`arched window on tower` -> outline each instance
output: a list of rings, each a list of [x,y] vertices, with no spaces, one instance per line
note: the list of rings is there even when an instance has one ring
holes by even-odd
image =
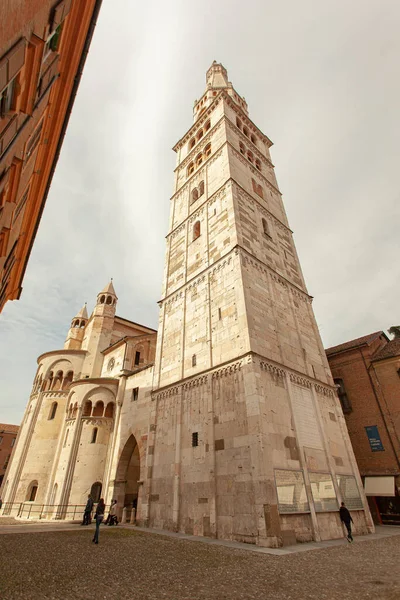
[[[205,132],[207,132],[211,127],[211,125],[210,120],[208,120],[205,125],[204,128]]]
[[[75,320],[77,321],[74,321],[74,325],[73,326],[74,328],[78,328],[79,326],[79,320]]]
[[[254,157],[252,153],[253,152],[248,151],[247,154],[247,159],[252,163],[253,163]]]
[[[197,188],[194,188],[192,191],[192,202],[195,202],[199,197],[199,192]]]
[[[253,144],[256,145],[256,138],[254,134],[253,135],[252,133],[250,138]]]
[[[57,402],[53,402],[50,408],[49,417],[48,415],[48,420],[53,420],[55,417],[57,410],[58,404]]]
[[[207,145],[204,150],[204,153],[207,158],[211,155],[211,143],[207,144]]]
[[[197,361],[196,354],[195,354],[193,355],[192,356],[192,367],[195,367],[197,363]]]
[[[200,180],[199,187],[199,196],[202,196],[204,193],[204,180],[202,180],[201,182]]]
[[[239,146],[240,152],[242,155],[245,155],[246,150],[244,144],[241,142],[239,142]]]
[[[37,480],[33,480],[28,487],[26,497],[26,501],[30,501],[31,502],[35,501],[35,500],[37,493],[38,488],[38,484]]]
[[[255,160],[255,165],[258,170],[261,171],[261,161],[258,159]]]
[[[51,389],[56,391],[57,390],[61,389],[63,377],[63,373],[62,371],[58,371],[53,381]]]
[[[187,170],[187,176],[191,176],[189,175],[193,174],[195,167],[194,168],[194,163],[192,162],[188,165]]]
[[[67,390],[72,382],[73,378],[73,372],[71,371],[69,371],[64,379],[62,386],[63,391],[64,390]]]
[[[105,303],[105,295],[102,295],[100,298],[100,303],[103,304]]]
[[[247,128],[248,127],[243,127],[243,132],[246,137],[249,137],[249,132]]]
[[[242,129],[242,124],[239,118],[237,116],[236,119],[236,126],[240,129]]]
[[[193,226],[193,241],[200,237],[201,232],[201,228],[200,221],[196,221]]]
[[[113,402],[109,402],[106,407],[105,414],[104,416],[108,418],[113,418],[114,412],[114,404]]]
[[[46,381],[45,379],[44,386],[44,391],[48,391],[51,389],[53,381],[53,377],[54,377],[53,371],[50,371],[50,372]]]
[[[92,410],[92,403],[89,399],[89,401],[86,401],[84,406],[82,416],[91,416]]]
[[[203,156],[202,153],[199,153],[196,158],[196,167],[198,167],[202,164],[203,160]]]
[[[195,138],[192,138],[189,143],[189,151],[194,148],[194,147],[196,143],[196,142]]]
[[[94,429],[93,427],[91,441],[92,444],[96,443],[97,437],[98,429],[96,426]]]
[[[106,304],[109,305],[113,304],[112,303],[112,298],[111,296],[107,296]]]
[[[196,136],[197,142],[203,137],[204,133],[202,129],[200,129]]]
[[[269,225],[266,219],[264,218],[262,218],[263,233],[270,238],[272,237],[270,233]]]
[[[103,417],[104,409],[104,404],[102,401],[98,401],[94,407],[92,416]]]

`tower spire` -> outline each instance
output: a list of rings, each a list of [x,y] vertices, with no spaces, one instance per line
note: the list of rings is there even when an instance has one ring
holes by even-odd
[[[214,100],[221,90],[224,90],[241,109],[248,115],[248,108],[245,99],[238,94],[229,80],[227,70],[222,64],[214,60],[206,74],[206,89],[202,97],[194,102],[194,122],[210,107]]]

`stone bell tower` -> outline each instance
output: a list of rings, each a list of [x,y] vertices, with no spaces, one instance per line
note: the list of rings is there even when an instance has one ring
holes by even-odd
[[[149,450],[148,520],[154,526],[169,527],[189,532],[273,546],[296,540],[300,541],[343,536],[336,512],[341,499],[357,512],[353,516],[360,531],[371,530],[372,524],[349,439],[301,270],[270,155],[271,140],[250,120],[247,103],[228,80],[226,69],[215,61],[207,72],[205,93],[194,103],[194,124],[175,146],[177,162],[169,228],[154,375],[154,421],[148,440]]]

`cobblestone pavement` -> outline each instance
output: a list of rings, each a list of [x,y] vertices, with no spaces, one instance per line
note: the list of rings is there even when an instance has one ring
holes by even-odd
[[[82,529],[78,527],[73,531],[16,534],[10,533],[0,536],[1,575],[0,580],[0,600],[62,600],[114,600],[158,600],[162,599],[175,600],[270,600],[343,600],[352,599],[397,600],[400,596],[400,536],[351,544],[344,541],[340,546],[282,556],[262,554],[119,528],[101,528],[99,546],[92,544],[93,527]]]

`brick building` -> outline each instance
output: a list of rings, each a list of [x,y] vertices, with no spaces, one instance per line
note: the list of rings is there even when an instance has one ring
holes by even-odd
[[[368,499],[372,515],[377,523],[400,524],[400,332],[399,328],[395,327],[388,331],[395,333],[391,341],[382,330],[328,349],[326,353],[339,394],[349,433]]]
[[[21,293],[24,274],[46,200],[86,58],[101,0],[21,0],[17,2],[1,3],[0,10],[0,312],[7,300],[19,299]]]
[[[17,425],[13,425],[3,424],[0,423],[0,487],[3,480],[13,449],[18,432],[19,428]]]

